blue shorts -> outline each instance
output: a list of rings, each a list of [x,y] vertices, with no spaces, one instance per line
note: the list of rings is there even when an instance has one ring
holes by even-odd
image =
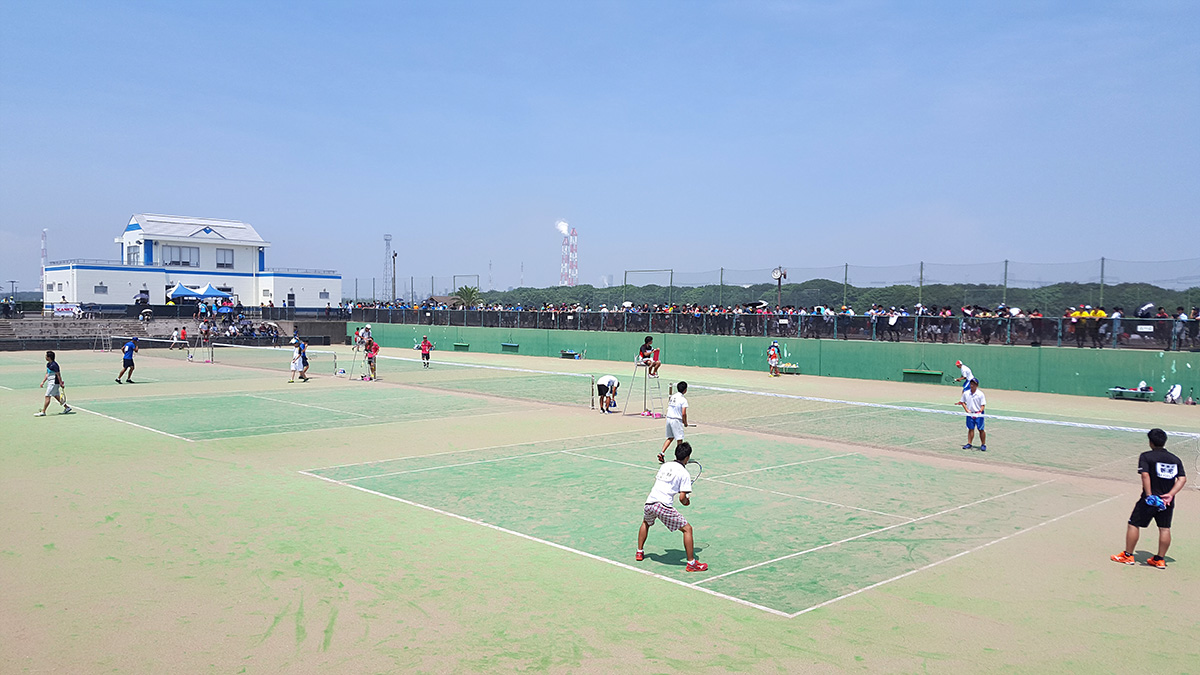
[[[969,391],[970,385],[970,380],[964,380],[963,385],[963,391]]]
[[[983,416],[977,417],[968,416],[966,419],[966,425],[968,429],[977,429],[983,432],[985,420]]]

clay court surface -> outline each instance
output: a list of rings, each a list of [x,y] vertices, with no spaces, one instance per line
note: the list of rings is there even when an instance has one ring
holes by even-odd
[[[75,414],[36,418],[44,362],[39,352],[0,353],[0,396],[5,468],[0,474],[0,644],[2,672],[483,672],[511,670],[570,672],[778,671],[791,672],[1187,672],[1200,661],[1200,494],[1190,488],[1180,495],[1167,571],[1108,562],[1122,544],[1125,519],[1139,492],[1135,470],[1145,433],[1028,420],[1200,433],[1200,412],[1188,407],[988,390],[988,452],[966,451],[962,416],[949,415],[960,388],[664,366],[661,383],[690,382],[690,440],[705,471],[683,513],[694,524],[705,573],[686,573],[681,536],[652,527],[644,562],[633,558],[642,505],[653,481],[664,423],[633,415],[601,415],[591,408],[591,375],[615,374],[638,410],[642,393],[627,364],[451,353],[424,371],[407,350],[384,350],[375,383],[335,376],[331,355],[314,353],[311,383],[287,383],[287,350],[218,351],[214,364],[159,350],[144,350],[131,386],[114,384],[120,354],[88,351],[58,354]],[[1197,439],[1174,435],[1169,443],[1196,482]],[[1149,557],[1157,535],[1151,527],[1138,546],[1139,561]],[[337,348],[339,369],[354,370],[349,349]]]

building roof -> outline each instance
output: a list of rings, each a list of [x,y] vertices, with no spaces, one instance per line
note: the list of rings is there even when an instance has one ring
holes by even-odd
[[[205,239],[218,242],[224,241],[265,246],[269,245],[250,224],[238,221],[194,217],[148,214],[134,214],[124,231],[142,230],[145,237],[152,239]]]

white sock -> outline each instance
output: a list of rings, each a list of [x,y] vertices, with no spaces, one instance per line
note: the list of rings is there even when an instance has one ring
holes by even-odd
[[[637,549],[637,552],[640,553],[644,553],[644,550],[642,549]]]
[[[687,561],[689,565],[694,565],[696,561],[693,559]]]

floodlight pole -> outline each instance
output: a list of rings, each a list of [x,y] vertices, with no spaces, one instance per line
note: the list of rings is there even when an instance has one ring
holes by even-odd
[[[1009,261],[1005,259],[1004,264],[1004,278],[1002,296],[1002,304],[1007,305],[1008,272]]]
[[[723,278],[723,267],[720,268],[719,287],[719,300],[718,305],[723,307],[723,285],[724,287]]]
[[[395,302],[396,298],[396,260],[398,253],[393,251],[392,256],[392,285],[391,302]]]
[[[847,305],[847,297],[848,275],[848,263],[845,263],[844,270],[843,295],[843,305]]]
[[[10,283],[10,296],[15,297],[15,285],[17,282],[17,280],[8,280],[7,283]]]

